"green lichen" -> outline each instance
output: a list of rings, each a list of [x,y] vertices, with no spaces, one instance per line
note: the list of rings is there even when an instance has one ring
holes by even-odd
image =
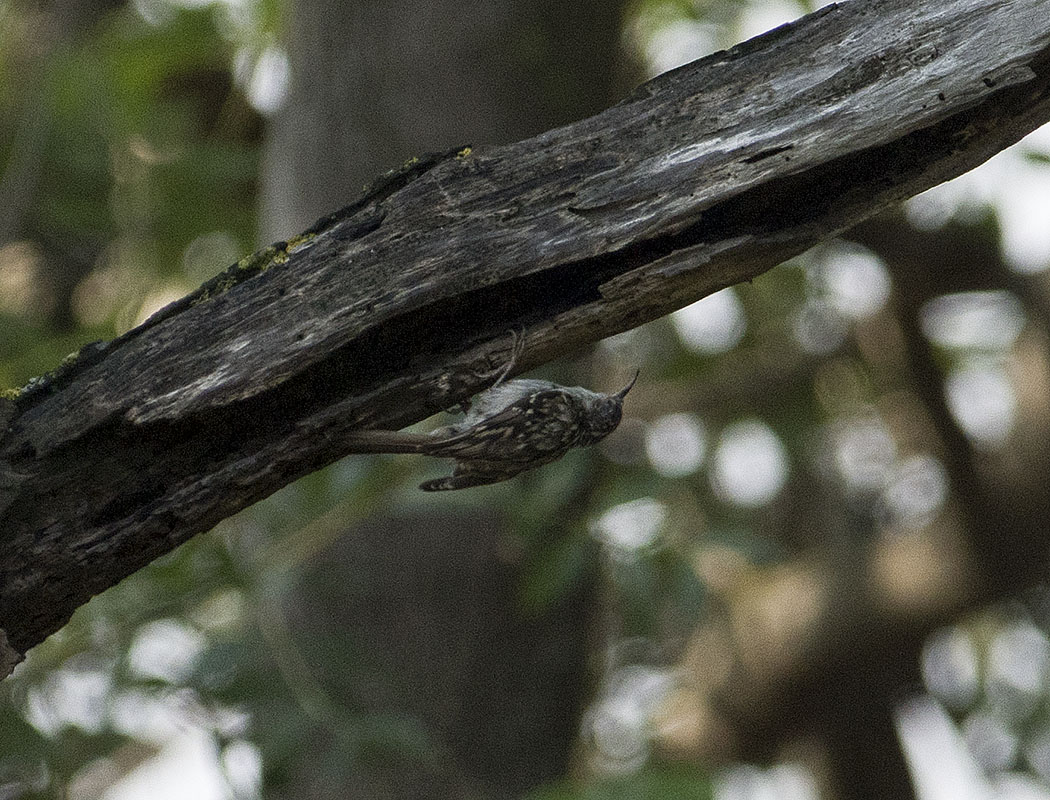
[[[292,237],[287,242],[286,248],[288,253],[294,252],[310,244],[318,235],[312,232],[306,232]]]
[[[5,388],[0,390],[0,399],[7,400],[16,400],[21,394],[23,389],[17,388]]]
[[[245,280],[266,271],[276,264],[285,264],[289,258],[289,242],[277,242],[243,257],[228,268],[203,284],[189,297],[189,305],[196,305],[221,295]],[[300,236],[299,240],[305,240],[306,236]],[[302,245],[297,242],[297,247]]]
[[[473,148],[469,146],[464,147],[456,153],[456,159],[464,159],[471,155]]]
[[[275,261],[280,256],[286,253],[286,243],[279,242],[248,255],[238,261],[235,266],[238,271],[243,272],[249,271],[253,273],[266,271],[274,263],[284,263]]]

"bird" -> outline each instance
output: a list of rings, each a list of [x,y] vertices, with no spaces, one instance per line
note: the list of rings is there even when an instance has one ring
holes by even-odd
[[[638,378],[639,372],[618,392],[611,394],[596,392],[577,386],[567,387],[549,381],[533,379],[503,380],[508,367],[494,385],[474,396],[464,420],[426,433],[375,430],[355,431],[348,435],[349,453],[412,453],[454,459],[453,474],[423,482],[419,487],[425,491],[447,491],[497,483],[559,459],[571,449],[596,444],[615,430],[621,421],[623,400]]]

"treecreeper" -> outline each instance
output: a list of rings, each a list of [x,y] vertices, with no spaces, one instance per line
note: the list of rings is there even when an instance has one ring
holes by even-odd
[[[503,380],[513,363],[513,357],[496,382],[473,398],[463,421],[425,433],[373,430],[357,431],[349,435],[348,444],[352,453],[409,453],[454,459],[453,474],[426,481],[419,486],[426,491],[454,490],[502,482],[524,472],[560,459],[571,449],[596,444],[614,431],[621,421],[623,400],[638,378],[638,371],[626,386],[614,394],[596,392],[580,387],[567,387],[549,381],[532,379]],[[516,337],[515,358],[519,349]]]

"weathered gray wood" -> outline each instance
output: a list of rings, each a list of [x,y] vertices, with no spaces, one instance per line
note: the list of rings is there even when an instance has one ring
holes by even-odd
[[[304,235],[246,260],[112,343],[87,348],[74,362],[24,391],[0,416],[12,417],[0,446],[0,629],[19,653],[60,627],[79,604],[164,552],[290,481],[346,454],[345,433],[360,427],[399,428],[469,396],[507,356],[513,327],[527,332],[519,372],[573,348],[653,319],[724,286],[748,279],[901,199],[962,173],[1050,119],[1050,0],[945,0],[935,4],[895,0],[853,0],[671,72],[642,86],[623,102],[594,117],[522,142],[425,158],[382,180],[354,204],[320,221]]]

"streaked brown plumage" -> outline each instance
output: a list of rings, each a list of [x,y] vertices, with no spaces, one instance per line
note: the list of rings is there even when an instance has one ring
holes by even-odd
[[[417,434],[388,431],[360,431],[352,434],[348,443],[352,453],[415,453],[455,459],[453,475],[424,482],[419,488],[428,491],[450,490],[500,482],[525,471],[557,460],[572,448],[595,444],[616,429],[621,419],[623,399],[637,378],[637,373],[630,383],[616,394],[605,394],[578,387],[566,387],[546,381],[522,379],[500,382],[475,397],[463,422],[440,428],[428,434]]]

